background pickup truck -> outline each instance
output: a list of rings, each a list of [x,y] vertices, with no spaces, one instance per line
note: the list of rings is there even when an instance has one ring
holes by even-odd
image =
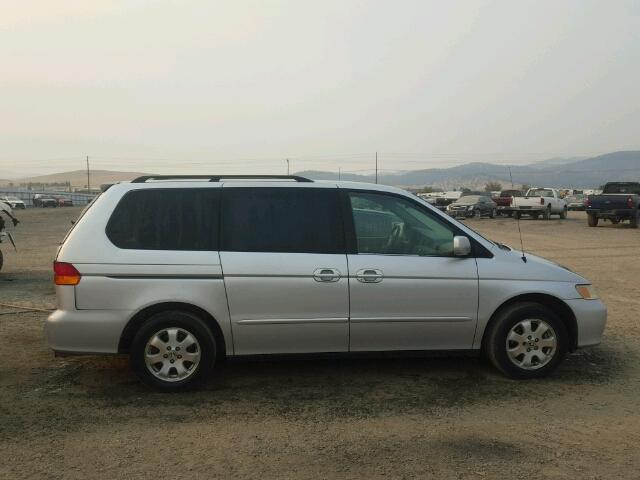
[[[546,188],[532,188],[527,191],[524,197],[513,197],[512,204],[512,209],[516,218],[520,218],[521,215],[526,214],[531,215],[535,220],[540,216],[545,219],[549,219],[552,214],[558,214],[562,220],[567,217],[567,204],[560,196],[556,189]]]
[[[611,221],[614,225],[624,220],[628,220],[633,228],[637,228],[640,223],[640,182],[611,182],[604,185],[602,194],[596,195],[589,195],[585,202],[586,211],[588,215],[588,224],[591,228],[597,226],[599,219],[605,219]]]
[[[523,197],[524,193],[519,190],[502,190],[498,196],[492,198],[496,205],[498,215],[505,215],[512,216],[513,211],[512,207],[513,197]]]

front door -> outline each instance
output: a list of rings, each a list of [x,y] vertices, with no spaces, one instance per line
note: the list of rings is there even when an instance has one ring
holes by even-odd
[[[222,237],[220,254],[230,313],[235,354],[331,352],[348,351],[348,273],[341,213],[337,188],[309,187],[300,188],[293,184],[281,187],[254,186],[247,188],[237,185],[224,184],[222,203]]]
[[[475,257],[453,257],[453,237],[457,234],[455,226],[417,202],[397,195],[382,193],[352,191],[348,193],[357,253],[348,254],[351,315],[350,313],[350,350],[357,351],[452,349],[471,349],[476,326],[478,299],[478,278]]]

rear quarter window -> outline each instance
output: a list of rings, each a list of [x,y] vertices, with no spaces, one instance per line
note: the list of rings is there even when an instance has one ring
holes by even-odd
[[[116,246],[123,249],[162,250],[201,251],[218,250],[219,201],[220,193],[218,188],[199,188],[195,189],[147,189],[130,191],[121,200],[112,214],[107,226],[106,233],[111,242]]]

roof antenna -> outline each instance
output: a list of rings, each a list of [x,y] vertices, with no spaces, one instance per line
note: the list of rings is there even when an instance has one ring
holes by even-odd
[[[518,211],[516,214],[515,212],[516,218],[516,219],[521,245],[522,256],[521,258],[524,263],[526,263],[527,259],[525,253],[523,243],[523,239],[520,226],[520,215]],[[513,182],[512,174],[510,165],[508,167],[512,189],[513,190],[515,190]]]

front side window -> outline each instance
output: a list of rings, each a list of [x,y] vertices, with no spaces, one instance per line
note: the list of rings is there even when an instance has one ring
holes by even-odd
[[[433,256],[453,256],[453,245],[454,229],[442,220],[436,218],[408,200],[389,195],[370,193],[350,192],[349,194],[355,229],[358,254],[387,254]]]
[[[219,188],[198,188],[196,189],[147,189],[131,191],[124,196],[114,211],[107,226],[107,236],[117,247],[125,249],[197,251],[217,250],[219,214]]]
[[[223,189],[222,228],[222,250],[229,251],[252,252],[322,253],[333,254],[345,252],[343,226],[337,189],[311,188],[272,188],[268,187],[254,188],[232,187]]]

